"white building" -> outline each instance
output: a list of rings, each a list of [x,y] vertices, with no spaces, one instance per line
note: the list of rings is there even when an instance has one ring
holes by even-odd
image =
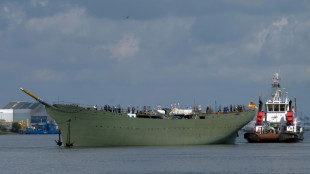
[[[0,109],[0,122],[13,122],[13,109]]]
[[[22,126],[26,126],[28,121],[28,123],[29,123],[31,119],[30,112],[32,110],[28,109],[0,109],[0,124],[7,128],[7,129],[11,129],[12,127],[12,123],[15,122],[22,122],[26,123]]]
[[[45,123],[47,120],[52,121],[53,119],[47,115],[46,111],[45,106],[40,103],[36,102],[37,103],[23,102],[11,102],[1,109],[0,110],[0,122],[19,122],[23,121],[26,123],[28,119],[29,126],[34,125],[40,123]]]
[[[28,119],[29,121],[31,120],[30,111],[32,110],[28,109],[0,109],[0,121],[3,122],[18,122],[22,121],[26,122]]]

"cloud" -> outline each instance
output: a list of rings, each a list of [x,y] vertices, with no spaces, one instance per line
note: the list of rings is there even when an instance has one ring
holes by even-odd
[[[73,73],[75,74],[71,76],[72,80],[81,82],[82,81],[88,81],[86,80],[91,79],[98,76],[96,74],[94,71],[95,70],[87,69],[83,69],[79,70]]]
[[[280,21],[277,21],[271,24],[274,26],[281,27],[288,25],[288,21],[286,17],[282,17]]]
[[[70,8],[68,11],[60,13],[54,15],[49,17],[39,18],[33,18],[28,20],[26,24],[27,29],[32,31],[35,32],[53,32],[58,33],[64,35],[83,35],[83,25],[87,17],[85,15],[85,9],[83,8]]]
[[[292,65],[300,65],[310,63],[309,55],[307,46],[310,38],[309,30],[310,26],[310,21],[308,17],[289,16],[291,17],[283,17],[275,21],[271,22],[267,25],[256,32],[251,36],[247,38],[252,41],[245,43],[245,48],[251,56],[255,56],[260,59],[258,63],[262,65],[269,66],[280,66],[288,64]]]
[[[31,0],[31,5],[35,6],[33,7],[40,6],[44,7],[48,5],[48,0]]]
[[[125,34],[117,44],[113,45],[106,46],[102,46],[102,48],[107,49],[112,53],[112,57],[120,60],[128,58],[132,58],[139,50],[139,46],[140,40],[132,34]]]
[[[277,21],[271,24],[274,26],[281,27],[288,25],[288,22],[286,17],[282,17],[280,21]]]
[[[0,29],[6,25],[4,24],[7,23],[7,31],[10,31],[14,29],[18,26],[23,23],[25,19],[25,15],[24,11],[20,8],[10,4],[6,5],[5,5],[1,8],[0,9],[0,22],[2,17],[5,21],[6,22],[1,24]]]
[[[62,82],[65,78],[64,73],[50,69],[38,69],[34,71],[34,75],[31,81],[44,82],[53,83]]]
[[[284,36],[283,35],[282,29],[287,26],[289,25],[289,23],[286,17],[282,17],[281,19],[274,22],[266,28],[262,29],[262,30],[255,33],[255,38],[254,42],[248,43],[246,46],[248,49],[253,51],[257,53],[258,52],[262,51],[263,47],[267,44],[269,43],[273,43],[278,44],[279,41],[283,39]]]
[[[256,52],[260,52],[262,48],[266,41],[267,37],[269,33],[269,31],[265,29],[263,29],[263,30],[256,33],[255,36],[255,41],[251,43],[248,43],[246,46],[248,49],[252,51],[258,53]]]

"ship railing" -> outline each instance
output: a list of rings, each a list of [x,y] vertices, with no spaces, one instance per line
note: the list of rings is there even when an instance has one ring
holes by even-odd
[[[272,101],[271,102],[277,101],[275,102],[288,102],[288,98],[286,97],[281,97],[277,98],[273,97],[269,97],[267,100],[268,102]]]
[[[119,106],[102,105],[93,105],[77,103],[72,102],[60,101],[56,101],[58,102],[53,102],[53,104],[56,104],[73,105],[87,109],[91,109],[101,111],[105,111],[121,113],[127,113],[127,109],[123,108],[122,108]]]
[[[56,105],[59,104],[70,105],[74,105],[85,108],[93,108],[97,105],[93,105],[78,103],[72,102],[60,101],[56,101],[58,102],[53,102],[53,106],[55,103]]]
[[[93,105],[70,102],[62,101],[56,101],[58,102],[53,102],[53,105],[56,104],[73,105],[87,109],[93,109],[101,111],[115,112],[119,113],[123,113],[140,114],[146,114],[155,113],[156,111],[157,110],[149,109],[140,109],[139,111],[139,107],[137,107],[133,110],[128,111],[128,108],[124,108],[119,105],[116,106],[112,105]]]

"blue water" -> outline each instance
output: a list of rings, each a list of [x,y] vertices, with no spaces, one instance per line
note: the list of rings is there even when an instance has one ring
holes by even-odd
[[[59,137],[56,135],[0,135],[0,174],[16,174],[23,173],[29,174],[50,173],[55,174],[106,173],[136,174],[145,173],[150,174],[157,173],[208,173],[212,174],[229,173],[238,174],[242,173],[261,174],[269,173],[276,174],[306,174],[310,173],[310,132],[306,132],[304,141],[300,143],[266,144],[249,144],[243,139],[243,135],[237,138],[235,145],[217,145],[195,146],[169,147],[128,147],[106,148],[59,148],[54,141]]]

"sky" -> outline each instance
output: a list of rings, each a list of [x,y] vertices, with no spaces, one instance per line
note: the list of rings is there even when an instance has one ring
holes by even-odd
[[[171,103],[179,103],[183,107],[189,107],[200,103],[204,109],[207,105],[220,105],[257,103],[260,95],[265,100],[270,96],[273,73],[279,72],[282,85],[292,100],[297,99],[298,111],[310,116],[309,102],[310,96],[310,1],[270,0],[253,1],[243,0],[207,0],[94,0],[90,1],[74,0],[61,1],[57,0],[1,0],[0,5],[0,108],[4,107],[8,102],[21,101],[34,102],[34,100],[18,89],[22,87],[35,94],[48,103],[61,102],[63,101],[91,105],[99,105],[144,106],[156,107],[159,103],[164,107],[169,107]]]

